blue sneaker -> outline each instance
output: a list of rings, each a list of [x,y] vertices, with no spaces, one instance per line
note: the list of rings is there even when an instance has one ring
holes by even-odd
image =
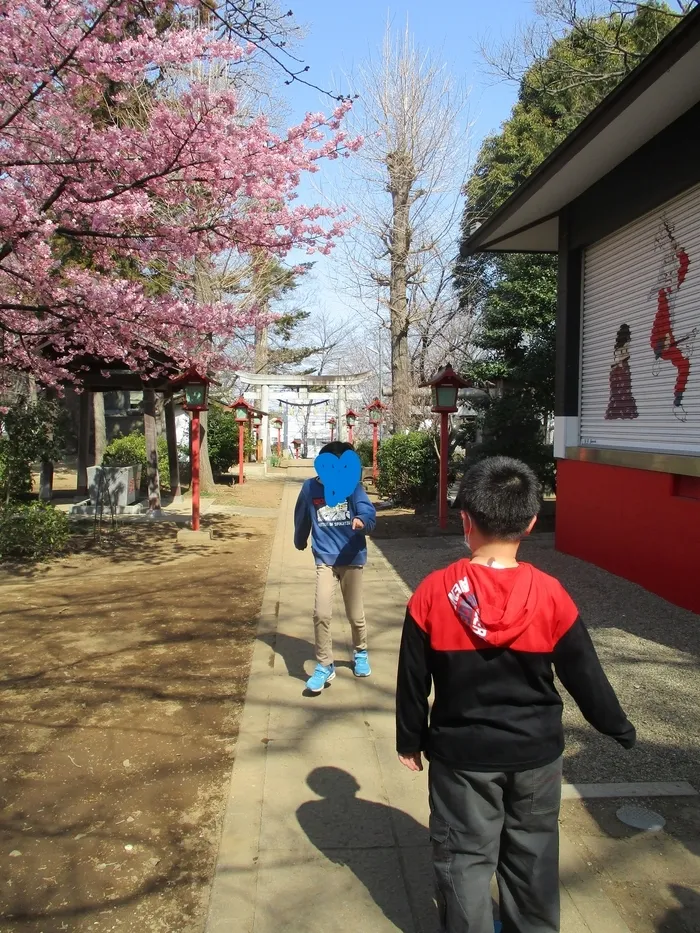
[[[319,663],[316,667],[312,675],[306,682],[306,687],[310,692],[317,693],[321,693],[327,684],[335,678],[336,675],[334,663],[329,666],[325,666]]]
[[[367,650],[354,651],[354,674],[358,677],[368,677],[371,673],[371,669],[369,663]]]

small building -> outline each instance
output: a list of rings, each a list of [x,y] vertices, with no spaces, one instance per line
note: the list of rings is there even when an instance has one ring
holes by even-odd
[[[466,252],[494,251],[559,253],[556,371],[555,452],[557,463],[556,547],[637,583],[679,605],[700,612],[700,195],[700,8],[696,8],[576,129],[466,243]]]

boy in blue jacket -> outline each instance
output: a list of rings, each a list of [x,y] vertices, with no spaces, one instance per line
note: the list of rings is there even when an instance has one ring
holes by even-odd
[[[335,677],[330,627],[334,596],[339,582],[343,597],[346,614],[351,626],[354,650],[354,675],[367,678],[371,672],[368,656],[362,586],[363,570],[367,557],[366,533],[371,533],[376,524],[376,511],[360,483],[346,500],[333,507],[326,505],[324,487],[317,476],[303,483],[296,505],[294,543],[298,550],[305,550],[311,533],[312,549],[316,564],[316,583],[314,613],[316,668],[306,684],[308,691],[319,694]],[[319,453],[339,456],[354,449],[349,443],[334,442],[324,446]]]

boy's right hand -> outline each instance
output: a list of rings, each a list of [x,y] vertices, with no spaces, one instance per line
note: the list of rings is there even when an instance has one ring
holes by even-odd
[[[416,772],[423,771],[423,765],[421,753],[417,752],[406,755],[399,754],[398,756],[400,763],[410,770]]]

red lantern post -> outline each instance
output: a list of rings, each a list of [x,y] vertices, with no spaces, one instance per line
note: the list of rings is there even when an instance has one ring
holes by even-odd
[[[440,433],[440,468],[438,502],[439,525],[444,530],[447,526],[447,498],[449,443],[449,414],[456,412],[458,408],[457,401],[459,390],[471,386],[471,382],[457,375],[449,362],[437,372],[433,379],[423,385],[431,388],[432,393],[432,411],[441,415]]]
[[[192,413],[191,428],[191,447],[192,455],[191,468],[192,514],[191,524],[193,532],[199,531],[200,525],[200,411],[208,411],[208,390],[212,380],[200,374],[194,367],[170,383],[173,388],[180,386],[184,389],[185,401],[183,407]]]
[[[300,449],[302,445],[301,439],[294,439],[292,442],[294,449],[295,455],[295,459],[300,459]]]
[[[346,413],[346,422],[348,429],[349,444],[354,444],[354,427],[356,423],[357,418],[357,414],[353,409],[348,409]]]
[[[252,407],[241,395],[238,400],[232,405],[239,428],[239,485],[243,484],[245,479],[244,474],[244,451],[245,429],[250,417],[252,411]]]
[[[327,422],[330,427],[331,435],[331,443],[333,443],[335,434],[335,428],[337,421],[335,417],[330,417]]]
[[[377,397],[373,402],[367,406],[368,416],[373,429],[373,481],[376,486],[378,475],[378,460],[377,456],[378,450],[378,430],[382,417],[382,412],[387,408]]]

